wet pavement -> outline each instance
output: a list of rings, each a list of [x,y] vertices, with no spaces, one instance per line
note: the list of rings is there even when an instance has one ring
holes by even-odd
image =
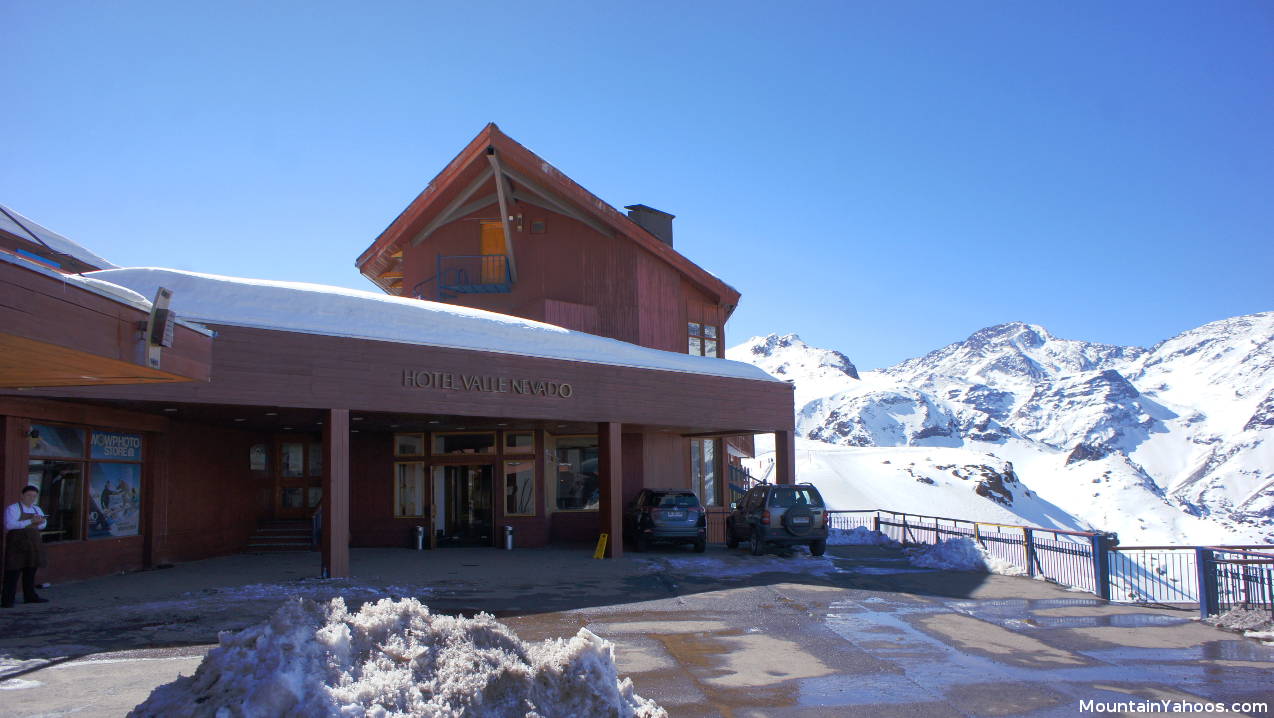
[[[593,561],[588,550],[456,550],[420,553],[395,550],[354,550],[354,581],[306,580],[317,560],[313,554],[237,556],[53,587],[53,603],[0,612],[0,707],[2,716],[123,715],[156,686],[193,671],[219,631],[242,628],[264,619],[289,594],[321,599],[341,594],[350,605],[388,596],[416,596],[438,612],[494,612],[526,641],[568,636],[584,626],[615,643],[617,664],[642,696],[655,699],[674,716],[1074,716],[1091,700],[1094,708],[1122,704],[1129,715],[1148,701],[1274,704],[1274,647],[1196,622],[1194,610],[1109,604],[1086,594],[1028,579],[912,568],[895,549],[834,546],[823,559],[804,553],[758,557],[714,547],[705,556],[675,550],[628,556],[620,561]],[[1257,706],[1246,715],[1270,715]]]

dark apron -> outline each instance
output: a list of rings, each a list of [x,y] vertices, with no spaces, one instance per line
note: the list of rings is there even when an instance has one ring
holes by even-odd
[[[33,520],[26,528],[12,530],[7,533],[6,540],[5,571],[11,571],[32,568],[43,568],[48,564],[40,531],[36,526],[36,519],[42,518],[38,513],[21,511],[19,520]]]

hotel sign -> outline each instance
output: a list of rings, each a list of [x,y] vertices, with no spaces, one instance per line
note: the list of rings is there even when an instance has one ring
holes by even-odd
[[[434,389],[454,391],[473,391],[495,393],[508,393],[561,398],[570,398],[573,394],[573,387],[570,383],[538,379],[501,377],[493,375],[465,374],[424,370],[415,370],[407,369],[402,371],[402,384],[404,388],[415,389]]]

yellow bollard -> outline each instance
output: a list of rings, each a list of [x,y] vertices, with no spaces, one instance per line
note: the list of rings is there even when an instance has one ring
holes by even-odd
[[[606,547],[608,540],[608,533],[601,533],[593,557],[595,559],[600,559],[604,558]]]

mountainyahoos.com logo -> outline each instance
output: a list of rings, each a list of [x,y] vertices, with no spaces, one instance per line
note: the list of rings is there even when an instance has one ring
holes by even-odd
[[[1269,711],[1268,703],[1260,702],[1237,702],[1228,704],[1216,702],[1194,702],[1162,700],[1107,702],[1088,700],[1080,700],[1080,713],[1189,713],[1212,714],[1241,713],[1247,714],[1258,713],[1265,713]]]

